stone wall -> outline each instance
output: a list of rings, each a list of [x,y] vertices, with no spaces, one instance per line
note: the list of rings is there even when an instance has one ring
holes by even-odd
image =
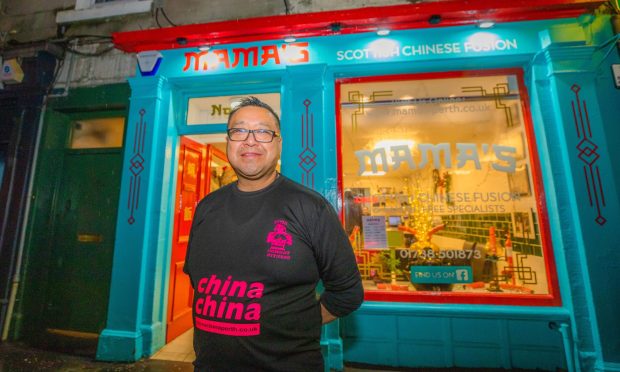
[[[131,15],[60,25],[56,23],[56,14],[60,11],[74,9],[76,0],[0,0],[0,50],[10,48],[17,43],[25,43],[43,40],[56,40],[60,43],[64,43],[74,38],[68,46],[84,54],[102,54],[93,56],[86,56],[73,53],[67,53],[56,83],[57,88],[97,85],[122,82],[135,73],[136,63],[134,56],[114,50],[106,51],[111,45],[108,40],[78,38],[79,35],[93,35],[110,36],[114,32],[151,29],[171,26],[162,13],[153,10],[149,13]],[[197,24],[257,17],[359,8],[370,6],[382,6],[407,4],[415,1],[395,0],[269,0],[265,1],[249,0],[155,0],[152,9],[162,7],[169,19],[176,25]]]

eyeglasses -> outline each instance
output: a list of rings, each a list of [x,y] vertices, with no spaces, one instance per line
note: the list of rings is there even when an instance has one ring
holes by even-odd
[[[249,137],[250,133],[252,133],[254,137],[255,141],[262,143],[269,143],[273,141],[274,137],[280,137],[280,134],[274,131],[265,129],[260,129],[250,130],[242,128],[232,128],[227,130],[228,138],[232,141],[246,141]]]

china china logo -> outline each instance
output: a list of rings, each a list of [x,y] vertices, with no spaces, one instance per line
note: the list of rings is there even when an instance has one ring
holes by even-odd
[[[269,233],[267,237],[266,242],[271,244],[271,245],[267,252],[267,257],[283,260],[290,260],[290,251],[287,250],[286,247],[292,245],[292,236],[288,234],[286,228],[287,222],[283,220],[275,220],[274,222],[275,226],[273,231]]]

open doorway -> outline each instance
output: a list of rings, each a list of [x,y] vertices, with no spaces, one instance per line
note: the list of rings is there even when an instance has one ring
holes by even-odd
[[[180,138],[180,143],[177,173],[177,187],[175,199],[174,224],[170,270],[167,320],[166,343],[168,344],[192,328],[191,310],[193,293],[189,277],[182,271],[185,259],[193,215],[198,202],[208,194],[236,180],[236,176],[229,163],[225,154],[226,145],[225,134],[186,135]]]

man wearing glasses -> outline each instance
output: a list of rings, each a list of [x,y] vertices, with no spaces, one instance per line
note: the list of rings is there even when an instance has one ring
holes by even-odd
[[[361,279],[350,243],[333,208],[321,195],[280,175],[276,170],[282,147],[279,118],[271,107],[252,96],[241,101],[229,114],[227,136],[227,157],[239,180],[210,194],[198,204],[193,222],[184,270],[190,277],[194,290],[193,315],[194,327],[195,371],[323,371],[323,362],[320,346],[321,325],[352,312],[360,306],[363,299]],[[318,299],[315,290],[320,279],[325,289]]]

